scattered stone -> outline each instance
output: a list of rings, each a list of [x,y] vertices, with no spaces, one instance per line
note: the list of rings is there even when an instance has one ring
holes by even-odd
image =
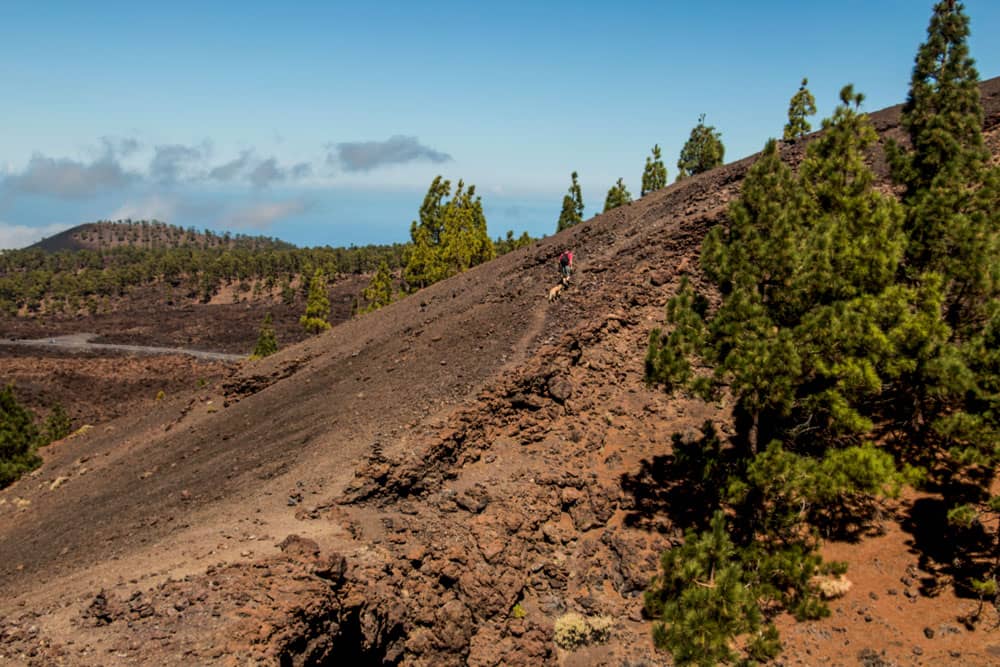
[[[57,489],[71,478],[64,476],[59,476],[55,478],[49,486],[49,490],[53,491]]]
[[[310,559],[318,558],[320,551],[318,544],[313,540],[308,538],[304,538],[294,534],[293,533],[276,545],[280,550],[288,556],[299,560]]]
[[[925,627],[923,630],[924,635],[929,639],[933,639],[935,636],[935,631],[934,629],[929,627]]]
[[[562,404],[571,397],[573,390],[572,384],[569,380],[562,376],[555,376],[550,378],[547,384],[547,390],[550,396],[557,402]]]

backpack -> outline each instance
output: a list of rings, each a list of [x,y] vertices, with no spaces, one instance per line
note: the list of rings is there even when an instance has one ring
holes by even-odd
[[[561,267],[568,266],[569,262],[569,256],[568,252],[563,252],[559,259],[559,263]]]

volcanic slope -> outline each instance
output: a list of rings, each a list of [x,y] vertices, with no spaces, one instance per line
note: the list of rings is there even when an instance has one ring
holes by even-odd
[[[697,253],[707,228],[722,221],[753,157],[673,185],[468,272],[241,369],[219,386],[171,399],[46,448],[44,467],[0,493],[0,661],[27,664],[291,664],[528,665],[663,664],[668,657],[653,650],[640,594],[657,568],[657,553],[681,538],[663,510],[685,502],[661,482],[659,472],[673,432],[691,433],[708,418],[726,424],[727,407],[670,396],[643,385],[643,361],[648,334],[685,273],[698,282]],[[854,545],[832,545],[837,557],[856,564],[857,583],[822,623],[785,626],[785,664],[855,664],[865,654],[888,664],[991,664],[1000,648],[997,633],[967,631],[953,622],[970,601],[886,592],[925,575],[912,535],[890,520],[883,535]],[[568,651],[555,645],[553,624],[569,611],[583,615],[605,641]],[[550,304],[544,296],[556,279],[555,259],[564,247],[576,251],[577,270],[571,287]],[[995,151],[1000,114],[1000,79],[982,84],[989,139]],[[872,115],[878,131],[898,135],[898,106]],[[789,162],[801,160],[803,143],[783,147]]]

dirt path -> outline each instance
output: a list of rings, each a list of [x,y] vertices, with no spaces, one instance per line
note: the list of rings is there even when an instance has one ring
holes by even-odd
[[[169,355],[184,354],[200,359],[216,361],[239,361],[247,358],[243,355],[232,354],[180,348],[148,346],[138,345],[97,343],[90,342],[98,334],[84,333],[79,333],[41,339],[26,340],[22,339],[0,341],[0,345],[11,345],[68,349],[72,351],[107,351],[149,355]]]

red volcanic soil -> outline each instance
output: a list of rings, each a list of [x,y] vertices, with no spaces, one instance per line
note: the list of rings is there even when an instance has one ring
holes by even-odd
[[[44,467],[0,493],[0,660],[20,664],[157,664],[660,665],[671,661],[653,648],[640,594],[657,570],[657,553],[683,538],[672,520],[690,504],[663,476],[672,433],[692,434],[708,418],[729,433],[727,403],[707,404],[644,386],[643,365],[647,338],[684,273],[698,282],[697,254],[706,229],[723,221],[751,158],[679,183],[442,283],[258,362],[244,364],[217,385],[176,395],[46,449]],[[1000,660],[1000,637],[992,610],[972,628],[962,622],[977,603],[956,596],[949,584],[948,545],[939,543],[942,507],[935,496],[910,494],[850,542],[829,541],[826,556],[848,562],[851,587],[822,622],[799,624],[781,617],[784,665],[991,665]],[[555,645],[553,624],[567,612],[611,619],[609,641],[570,651]],[[566,246],[575,250],[579,267],[571,287],[550,304],[544,296],[557,277],[555,259]],[[1000,126],[1000,79],[983,86],[991,142]],[[873,115],[880,132],[897,132],[898,108]],[[784,147],[792,162],[802,155],[802,143]]]

